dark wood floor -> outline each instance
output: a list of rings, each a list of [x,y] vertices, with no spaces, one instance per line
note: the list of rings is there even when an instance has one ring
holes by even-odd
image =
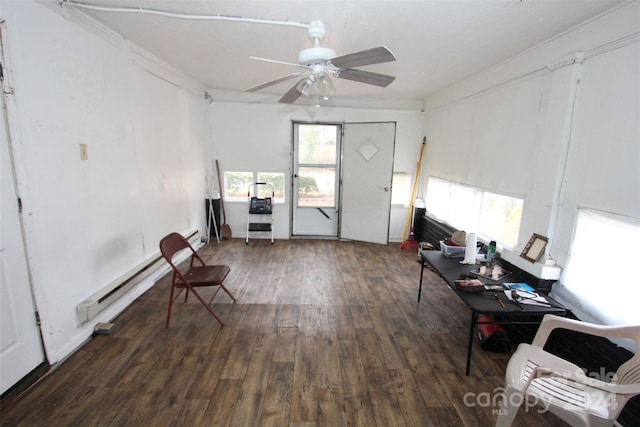
[[[314,240],[269,241],[232,239],[200,249],[208,262],[231,265],[231,272],[225,283],[239,301],[234,305],[222,292],[215,298],[214,307],[227,323],[223,329],[193,297],[184,305],[180,299],[175,306],[170,329],[164,326],[170,282],[166,276],[115,319],[114,333],[93,338],[52,373],[1,412],[2,426],[29,426],[230,426],[491,426],[495,423],[497,407],[490,401],[502,383],[508,355],[485,352],[476,345],[469,377],[464,375],[470,312],[435,274],[426,270],[426,285],[420,305],[416,302],[420,269],[417,254],[398,250],[398,245],[383,246],[363,243]],[[514,425],[529,426],[564,425],[549,415],[521,411]]]

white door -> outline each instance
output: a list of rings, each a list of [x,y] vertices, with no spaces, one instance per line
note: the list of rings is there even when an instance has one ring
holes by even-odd
[[[388,245],[388,240],[391,200],[391,186],[393,174],[393,162],[396,126],[395,122],[386,122],[382,123],[348,123],[344,125],[341,194],[340,238]]]
[[[301,123],[293,123],[293,159],[292,236],[337,237],[338,229],[338,193],[339,185],[341,128],[341,124]]]
[[[5,392],[42,363],[45,359],[29,279],[19,214],[19,206],[17,197],[5,118],[4,113],[0,119],[0,164],[1,186],[0,210],[1,214],[0,253],[0,394]],[[7,89],[3,80],[3,87],[7,94]]]

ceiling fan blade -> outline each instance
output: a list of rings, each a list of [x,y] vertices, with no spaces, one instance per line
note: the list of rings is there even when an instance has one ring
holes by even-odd
[[[300,81],[299,81],[286,93],[282,96],[278,102],[283,103],[288,103],[290,104],[296,101],[302,94],[298,88]]]
[[[373,48],[337,57],[330,60],[331,63],[336,67],[342,69],[368,65],[389,62],[396,60],[395,56],[384,46]]]
[[[250,59],[273,63],[287,65],[305,68],[308,68],[306,67],[308,66],[299,64],[269,59],[251,56],[250,55]]]
[[[246,92],[254,92],[279,83],[290,79],[305,74],[301,72],[297,72],[299,73],[292,73],[278,78],[270,81],[265,82],[253,87],[243,90]]]
[[[340,78],[383,87],[385,87],[392,83],[396,77],[387,75],[354,69],[346,69],[344,70],[340,70],[339,74],[336,75],[336,77]]]

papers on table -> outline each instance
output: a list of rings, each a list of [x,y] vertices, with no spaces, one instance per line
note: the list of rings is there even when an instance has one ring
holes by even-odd
[[[525,291],[531,293],[535,293],[535,289],[528,284],[523,282],[516,283],[512,283],[506,282],[504,283],[503,284],[504,288]]]
[[[538,293],[519,290],[506,289],[504,292],[508,299],[516,302],[520,304],[523,304],[539,306],[550,307],[551,305],[545,298],[545,297],[538,294]]]

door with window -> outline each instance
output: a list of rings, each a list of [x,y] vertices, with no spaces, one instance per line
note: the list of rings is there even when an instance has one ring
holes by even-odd
[[[340,238],[382,244],[388,244],[392,184],[396,126],[396,122],[381,122],[379,123],[348,123],[344,124],[343,142],[341,199]]]
[[[395,122],[377,123],[348,123],[338,124],[294,123],[292,226],[292,236],[320,236],[387,244],[391,203],[391,189],[395,140]]]
[[[338,199],[341,140],[342,126],[338,124],[318,124],[294,123],[293,160],[292,236],[312,236],[337,237],[339,212]]]

